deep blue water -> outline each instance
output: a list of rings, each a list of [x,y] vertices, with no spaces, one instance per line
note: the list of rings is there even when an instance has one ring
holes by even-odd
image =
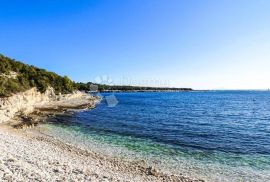
[[[66,116],[59,116],[58,121],[52,125],[68,128],[75,126],[77,131],[85,135],[104,136],[102,140],[111,144],[118,145],[135,151],[148,150],[152,153],[159,152],[169,156],[179,155],[191,157],[195,155],[200,154],[196,159],[201,160],[210,159],[213,161],[217,160],[222,164],[237,166],[247,166],[262,170],[270,169],[270,92],[264,91],[208,91],[210,92],[148,93],[115,93],[114,96],[120,102],[114,107],[108,107],[105,97],[102,101],[94,110],[81,112]],[[145,140],[149,141],[146,145],[150,145],[149,143],[154,143],[156,147],[149,148],[135,142]],[[127,138],[128,142],[119,142],[119,138]],[[111,96],[111,93],[105,93],[103,96]],[[222,154],[223,158],[218,156]]]

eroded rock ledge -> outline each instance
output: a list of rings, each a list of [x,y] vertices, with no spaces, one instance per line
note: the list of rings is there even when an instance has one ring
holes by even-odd
[[[40,115],[40,116],[52,113],[59,113],[64,112],[68,110],[72,110],[83,109],[94,108],[96,104],[99,100],[98,98],[85,93],[78,91],[74,91],[76,92],[70,94],[56,95],[53,88],[48,88],[45,93],[41,93],[35,88],[30,89],[30,90],[16,94],[12,96],[0,99],[0,123],[14,122],[19,120],[23,123],[29,123],[34,118],[29,118],[29,116],[36,116]]]

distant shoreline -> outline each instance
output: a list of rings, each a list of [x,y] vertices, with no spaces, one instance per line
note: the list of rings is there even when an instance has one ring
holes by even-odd
[[[135,92],[191,92],[195,90],[101,90],[103,91],[99,91],[103,93],[109,92],[107,93],[116,92],[132,92],[130,93]],[[88,91],[88,93],[95,93],[98,91],[90,92],[92,91]]]
[[[257,89],[259,90],[254,89],[250,89],[246,90],[242,89],[236,90],[210,90],[212,89],[206,90],[197,90],[193,89],[191,90],[125,90],[127,91],[121,90],[104,90],[99,92],[104,93],[110,93],[114,92],[118,93],[122,92],[124,93],[141,92],[270,92],[270,90],[264,89]],[[86,92],[91,93],[96,93],[99,91],[92,91],[94,92],[88,91]]]

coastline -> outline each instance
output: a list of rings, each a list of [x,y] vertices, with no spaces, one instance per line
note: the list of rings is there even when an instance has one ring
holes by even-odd
[[[9,97],[0,98],[0,124],[5,123],[12,125],[16,128],[21,128],[36,125],[40,122],[53,115],[58,114],[64,113],[70,111],[75,111],[94,108],[100,100],[100,98],[91,95],[80,91],[76,91],[70,94],[56,95],[54,89],[50,87],[46,91],[45,93],[41,93],[35,88],[22,92],[15,94]]]
[[[200,151],[192,153],[181,152],[179,156],[174,154],[174,150],[170,146],[160,145],[144,140],[138,140],[131,137],[133,135],[120,136],[116,134],[103,135],[102,133],[97,133],[90,128],[96,126],[95,122],[99,122],[103,128],[113,128],[111,116],[116,118],[120,115],[120,120],[127,108],[139,114],[139,111],[129,106],[114,108],[119,110],[111,115],[110,109],[106,107],[106,102],[100,102],[95,110],[89,112],[88,110],[94,108],[100,99],[84,93],[78,93],[74,95],[61,95],[62,99],[56,99],[44,102],[40,104],[34,103],[35,108],[34,112],[27,115],[18,115],[9,122],[0,125],[0,151],[2,155],[0,157],[0,179],[4,181],[180,181],[236,181],[247,180],[264,181],[270,177],[266,166],[268,161],[267,157],[262,155],[240,154],[219,152],[205,153]],[[126,100],[132,101],[130,97],[126,97],[121,99],[124,104]],[[84,125],[80,126],[80,122],[88,121],[89,126]],[[151,105],[163,105],[159,101]],[[156,135],[147,135],[145,139]],[[167,95],[163,99],[168,100]],[[128,118],[127,114],[123,115]],[[79,112],[82,110],[86,112]]]
[[[157,170],[153,167],[148,165],[143,160],[135,161],[131,160],[129,161],[122,158],[109,156],[103,153],[99,153],[94,150],[82,148],[39,131],[36,126],[40,123],[45,122],[54,116],[60,114],[94,108],[100,99],[85,93],[79,92],[60,96],[56,96],[52,89],[45,94],[38,93],[34,88],[26,92],[18,94],[4,100],[1,108],[2,112],[2,116],[10,117],[8,122],[0,123],[0,151],[2,155],[0,157],[0,179],[7,181],[26,181],[30,180],[41,181],[112,181],[170,181],[181,182],[202,181],[200,180],[195,180],[182,176],[170,174]],[[13,108],[19,102],[19,107]],[[12,114],[8,115],[11,111]]]
[[[1,153],[0,164],[0,178],[9,181],[31,180],[42,181],[70,180],[81,181],[89,180],[96,181],[176,181],[183,182],[200,181],[202,180],[193,180],[182,176],[178,176],[164,173],[146,165],[145,161],[128,161],[118,158],[113,158],[104,154],[94,152],[94,151],[83,149],[55,138],[48,136],[34,128],[22,130],[15,129],[7,125],[2,124],[0,127],[0,149]]]

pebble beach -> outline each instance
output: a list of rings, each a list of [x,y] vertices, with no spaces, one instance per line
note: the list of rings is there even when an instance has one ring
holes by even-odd
[[[181,181],[185,182],[194,181],[199,181],[189,179],[182,176],[176,176],[163,173],[149,166],[144,166],[144,163],[135,161],[131,163],[120,159],[110,158],[102,154],[96,153],[90,150],[84,150],[47,136],[45,136],[33,130],[18,130],[5,125],[1,125],[0,130],[0,150],[1,154],[0,159],[0,177],[1,181]]]

